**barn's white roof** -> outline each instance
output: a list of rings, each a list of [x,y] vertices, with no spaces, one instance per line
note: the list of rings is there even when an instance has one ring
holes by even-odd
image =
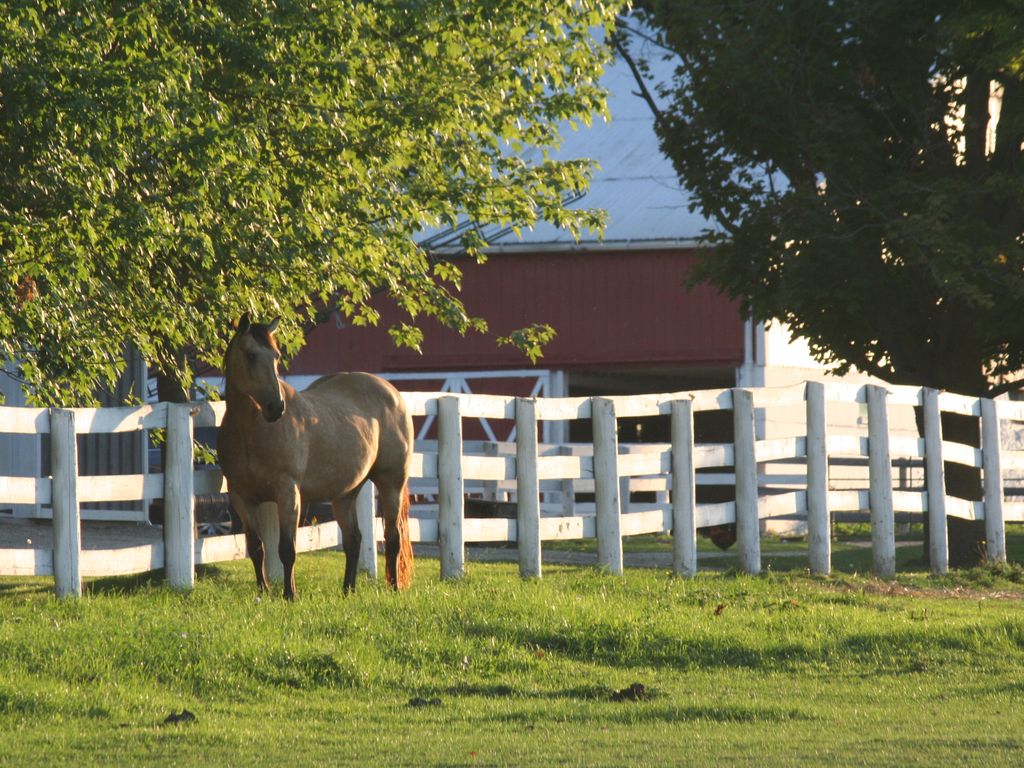
[[[605,243],[648,243],[652,241],[677,241],[694,239],[711,225],[701,215],[688,211],[689,195],[681,186],[671,162],[662,152],[654,128],[654,116],[648,105],[638,93],[637,83],[625,62],[617,58],[607,69],[602,81],[609,92],[610,122],[598,118],[590,126],[574,131],[568,128],[563,131],[564,142],[556,158],[591,158],[598,163],[589,191],[572,207],[603,208],[608,216],[604,237]],[[557,243],[572,244],[570,233],[542,223],[535,230],[522,232],[522,241],[534,244]],[[652,67],[663,64],[665,80],[670,76],[671,65],[662,63],[660,57],[652,57]],[[496,243],[506,244],[516,242],[516,235],[509,233]],[[584,241],[597,240],[595,233],[584,233]]]
[[[588,192],[569,207],[604,209],[607,213],[607,220],[602,243],[607,246],[653,247],[692,241],[711,226],[702,215],[688,211],[689,195],[681,186],[671,163],[662,153],[654,129],[654,117],[649,106],[639,94],[639,88],[627,64],[617,57],[606,69],[601,82],[609,92],[608,102],[611,121],[596,116],[591,126],[573,130],[567,126],[562,129],[563,144],[554,157],[558,159],[590,158],[598,163]],[[542,222],[535,229],[522,229],[520,237],[511,231],[500,232],[492,227],[484,231],[495,250],[573,247],[575,243],[570,233]],[[657,82],[670,81],[674,63],[663,60],[659,52],[641,51],[636,51],[646,57]],[[590,248],[600,240],[595,232],[583,232],[582,243]]]

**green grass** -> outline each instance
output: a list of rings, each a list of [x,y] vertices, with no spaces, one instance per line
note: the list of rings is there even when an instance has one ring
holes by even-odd
[[[241,765],[263,764],[532,765],[1003,765],[1018,762],[1024,742],[1019,723],[1024,699],[1024,594],[1020,568],[981,569],[939,579],[908,573],[892,584],[847,574],[815,579],[795,570],[752,577],[714,571],[686,581],[657,570],[636,569],[617,579],[587,568],[547,566],[543,580],[521,581],[514,565],[471,564],[463,582],[440,582],[437,560],[421,559],[413,589],[399,596],[365,579],[354,598],[341,595],[341,554],[327,552],[299,556],[299,602],[257,597],[248,563],[204,569],[192,594],[171,593],[155,577],[94,581],[81,601],[55,601],[49,579],[0,579],[0,765]],[[611,693],[640,681],[651,694],[648,700],[615,702]],[[184,708],[197,716],[192,723],[163,724],[167,716]]]

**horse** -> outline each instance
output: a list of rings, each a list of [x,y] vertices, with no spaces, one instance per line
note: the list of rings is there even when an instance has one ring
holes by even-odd
[[[341,531],[346,560],[343,588],[346,595],[355,591],[361,535],[355,514],[355,500],[368,479],[377,487],[383,515],[387,582],[396,590],[405,589],[411,582],[413,558],[408,525],[409,505],[408,482],[413,445],[413,424],[400,393],[385,380],[367,373],[340,373],[321,377],[300,393],[279,377],[278,366],[281,355],[275,336],[280,317],[267,324],[253,323],[246,314],[236,325],[225,355],[226,411],[218,432],[218,457],[227,482],[230,501],[242,523],[259,590],[267,591],[264,545],[253,523],[260,504],[275,502],[280,526],[279,555],[284,568],[284,597],[292,601],[296,596],[294,572],[296,535],[301,502],[330,502]]]

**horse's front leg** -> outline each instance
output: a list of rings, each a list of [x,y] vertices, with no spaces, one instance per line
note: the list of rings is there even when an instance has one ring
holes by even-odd
[[[296,558],[296,550],[295,545],[300,509],[300,496],[297,484],[293,482],[283,482],[276,494],[278,511],[279,529],[279,556],[283,566],[284,584],[284,597],[289,600],[295,600],[296,592],[294,573],[294,565]]]
[[[246,540],[247,552],[253,564],[259,591],[266,592],[268,588],[267,578],[265,568],[265,555],[264,544],[255,526],[256,515],[258,510],[258,505],[251,504],[243,497],[237,493],[229,492],[230,504],[241,520]]]

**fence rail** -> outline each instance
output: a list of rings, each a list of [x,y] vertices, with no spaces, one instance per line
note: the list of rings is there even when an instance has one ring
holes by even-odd
[[[673,570],[687,576],[697,572],[697,528],[735,523],[738,567],[749,574],[761,571],[761,523],[777,517],[806,521],[809,567],[818,574],[831,569],[831,522],[835,513],[866,512],[870,517],[874,572],[885,579],[895,574],[895,515],[927,515],[931,569],[942,574],[948,567],[947,516],[985,521],[988,558],[1005,561],[1005,523],[1024,521],[1024,504],[1004,498],[1004,483],[1018,483],[1024,471],[1024,454],[1011,440],[1014,422],[1024,422],[1024,403],[964,397],[920,388],[809,382],[794,387],[683,392],[638,396],[541,399],[411,392],[403,394],[413,415],[437,419],[437,440],[418,442],[412,468],[413,492],[430,498],[410,521],[412,540],[439,544],[441,577],[458,578],[465,573],[465,547],[468,542],[516,542],[523,577],[541,576],[541,541],[597,538],[597,563],[615,575],[623,572],[622,537],[647,533],[673,533]],[[50,475],[43,477],[0,477],[0,504],[37,504],[53,509],[53,549],[0,549],[0,575],[53,575],[58,596],[81,594],[82,577],[131,574],[164,568],[170,587],[191,589],[196,565],[246,557],[242,535],[195,538],[194,496],[224,491],[220,470],[192,465],[193,430],[219,424],[224,403],[201,402],[98,409],[0,408],[0,434],[49,434]],[[81,505],[86,502],[162,498],[165,518],[162,543],[103,551],[81,549]],[[76,435],[165,429],[165,472],[158,474],[79,476]],[[376,547],[382,535],[369,484],[360,498],[357,513],[365,536],[361,566],[376,576]],[[542,421],[588,421],[594,438],[589,444],[548,445],[537,442]],[[504,443],[462,440],[463,419],[508,419],[516,424],[516,441]],[[619,442],[621,419],[663,417],[670,442],[643,444]],[[983,498],[965,499],[948,494],[943,469],[951,461],[980,471]],[[698,442],[695,425],[703,413],[732,411],[731,441]],[[943,439],[942,413],[978,419],[979,445],[968,445]],[[514,518],[467,518],[467,493],[508,501],[516,509]],[[339,528],[332,523],[300,528],[298,550],[305,551],[339,546]],[[700,487],[714,485],[727,500],[700,500]],[[921,475],[917,485],[897,480],[909,471]],[[783,434],[766,436],[765,431],[781,424]]]

